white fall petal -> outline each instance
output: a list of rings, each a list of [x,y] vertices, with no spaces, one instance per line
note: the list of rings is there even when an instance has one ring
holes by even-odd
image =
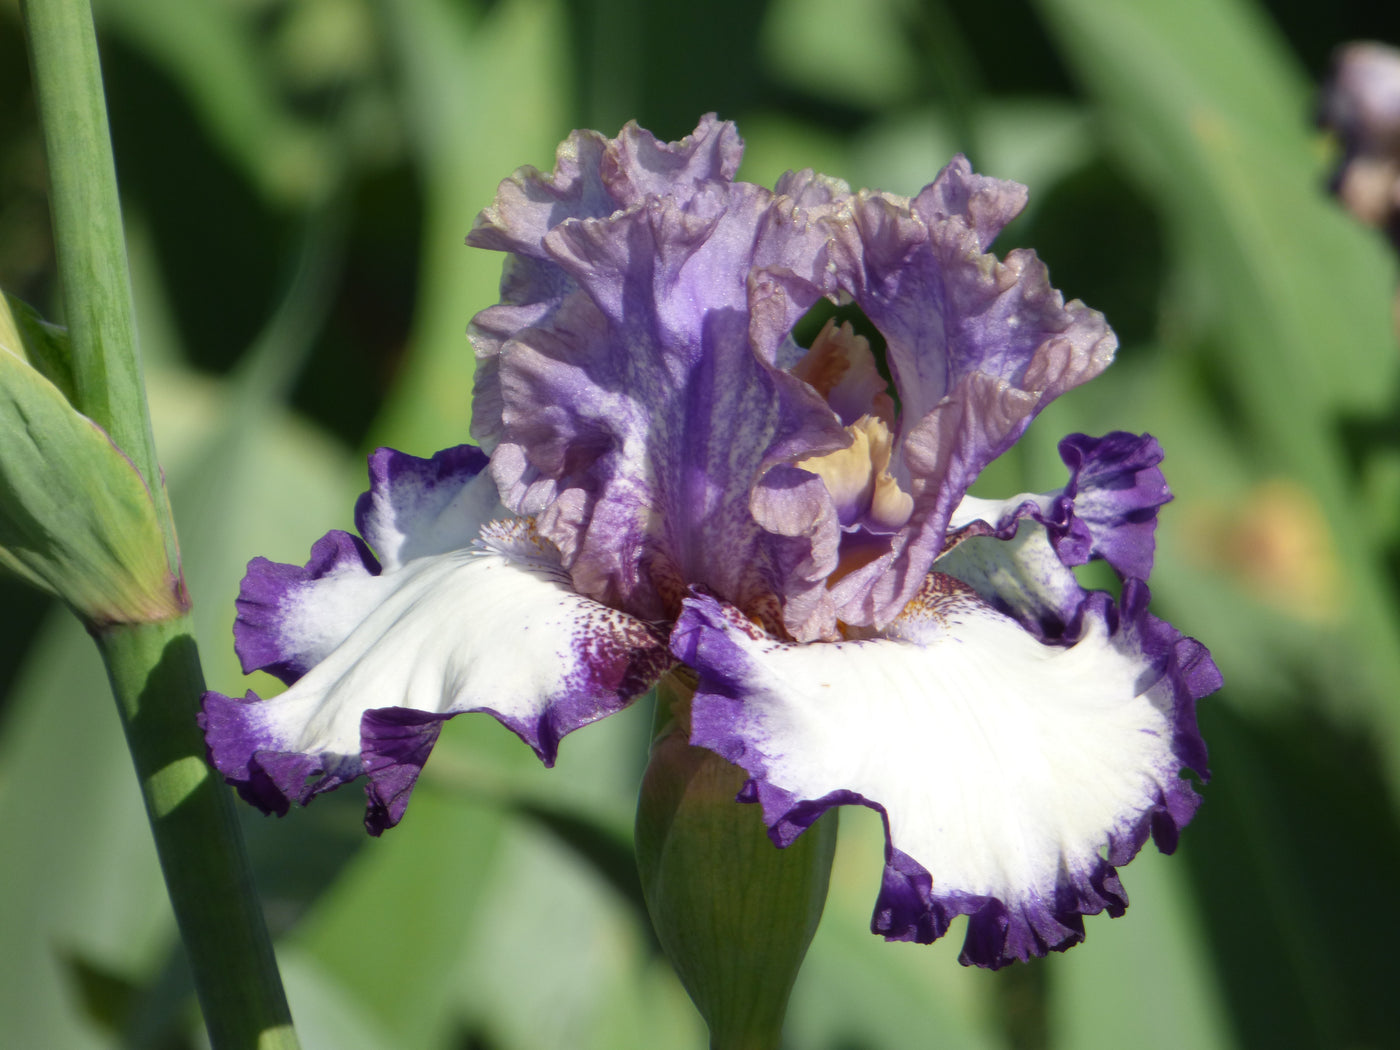
[[[1068,646],[1046,645],[955,580],[935,573],[915,601],[876,639],[794,645],[772,639],[731,608],[707,598],[692,598],[682,628],[690,636],[674,647],[700,670],[701,680],[693,711],[692,743],[717,750],[750,773],[775,841],[789,842],[828,805],[857,802],[878,808],[887,820],[890,847],[928,873],[930,901],[947,901],[953,914],[971,911],[992,899],[1034,925],[1066,895],[1101,881],[1105,855],[1119,842],[1140,838],[1146,815],[1182,790],[1181,759],[1174,751],[1175,689],[1158,656],[1147,654],[1134,631],[1112,631],[1103,616],[1086,616],[1078,641]]]

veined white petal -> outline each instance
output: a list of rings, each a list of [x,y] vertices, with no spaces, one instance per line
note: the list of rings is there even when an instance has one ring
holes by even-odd
[[[481,450],[463,445],[441,451],[427,460],[384,447],[369,458],[370,489],[357,500],[355,518],[363,539],[336,529],[314,544],[309,562],[301,567],[254,558],[241,585],[235,629],[236,648],[245,671],[268,670],[290,685],[335,650],[359,623],[364,609],[372,608],[387,591],[385,579],[411,561],[469,547],[486,521],[505,515]]]

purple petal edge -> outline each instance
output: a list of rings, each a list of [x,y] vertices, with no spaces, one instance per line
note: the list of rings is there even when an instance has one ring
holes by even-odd
[[[1069,481],[1046,510],[1031,498],[1002,513],[997,522],[974,521],[949,535],[951,544],[976,535],[1008,540],[1016,535],[1020,519],[1029,518],[1043,526],[1056,555],[1065,567],[1074,567],[1096,559],[1106,560],[1121,578],[1148,579],[1155,559],[1155,534],[1158,510],[1173,498],[1159,465],[1164,455],[1155,437],[1116,431],[1099,438],[1076,433],[1063,438],[1057,448],[1070,473]]]
[[[1059,442],[1059,452],[1071,475],[1060,501],[1066,504],[1063,514],[1072,517],[1071,527],[1058,529],[1047,523],[1052,544],[1065,566],[1075,566],[1097,557],[1108,561],[1120,577],[1148,578],[1154,561],[1157,510],[1173,498],[1159,465],[1165,457],[1158,442],[1151,435],[1114,431],[1099,439],[1073,433]]]
[[[993,969],[1054,951],[1062,951],[1084,939],[1083,915],[1106,911],[1116,918],[1128,904],[1116,869],[1135,857],[1150,835],[1163,853],[1174,852],[1182,828],[1192,819],[1201,799],[1184,776],[1159,793],[1134,824],[1109,835],[1106,852],[1089,871],[1062,880],[1052,898],[1010,906],[997,898],[959,892],[937,893],[927,869],[890,842],[888,818],[882,805],[853,791],[835,791],[819,799],[804,800],[765,782],[763,759],[750,751],[736,728],[744,714],[740,685],[747,656],[723,634],[723,611],[713,597],[693,595],[671,639],[674,656],[701,672],[697,695],[706,694],[707,703],[693,710],[691,743],[711,749],[752,774],[737,800],[760,803],[774,845],[785,848],[831,806],[859,804],[880,812],[886,827],[886,864],[870,928],[887,939],[930,943],[943,935],[956,915],[970,916],[960,962]],[[1223,679],[1204,646],[1147,612],[1151,592],[1142,580],[1127,579],[1120,604],[1101,591],[1088,595],[1066,635],[1069,640],[1083,636],[1086,616],[1100,617],[1112,635],[1128,632],[1138,639],[1143,653],[1172,687],[1172,748],[1182,768],[1209,780],[1205,746],[1196,722],[1196,701],[1219,688]]]
[[[397,707],[367,710],[361,718],[362,759],[367,780],[366,788],[367,804],[365,826],[370,835],[376,836],[399,823],[406,809],[410,795],[446,720],[454,716]]]
[[[338,786],[358,774],[358,770],[348,776],[338,772],[328,772],[320,756],[265,748],[267,737],[261,730],[261,699],[250,690],[242,699],[209,691],[204,694],[197,723],[204,732],[210,762],[238,792],[242,798],[265,813],[285,816],[293,802],[304,806],[315,795]],[[312,784],[311,777],[321,777]]]
[[[286,603],[303,587],[327,576],[349,570],[377,576],[381,570],[378,561],[359,537],[334,529],[316,542],[304,567],[274,562],[262,557],[253,558],[241,583],[234,626],[235,650],[245,675],[263,669],[290,686],[311,668],[305,655],[287,643],[282,631]]]
[[[478,447],[465,444],[441,450],[426,460],[388,447],[377,448],[368,458],[369,489],[357,498],[354,515],[355,525],[361,536],[377,547],[381,536],[420,522],[415,519],[430,519],[452,503],[466,484],[488,467],[488,458]]]
[[[340,768],[328,770],[323,755],[266,749],[267,735],[260,725],[260,698],[250,690],[243,699],[206,691],[197,721],[205,735],[210,761],[244,800],[269,815],[286,816],[293,803],[305,807],[316,795],[335,789],[363,774],[367,775],[365,827],[370,834],[376,836],[401,821],[412,790],[444,723],[450,716],[400,708],[388,708],[366,711],[361,722],[362,754],[359,761],[349,760]]]

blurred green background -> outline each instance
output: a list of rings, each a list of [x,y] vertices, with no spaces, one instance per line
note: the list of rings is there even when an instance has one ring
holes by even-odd
[[[555,144],[576,125],[612,132],[632,117],[667,139],[685,135],[708,109],[736,120],[749,146],[741,177],[769,184],[783,169],[810,166],[857,184],[913,193],[959,149],[982,171],[1029,184],[1031,205],[996,247],[1035,246],[1061,289],[1105,312],[1123,341],[1115,367],[1052,407],[978,489],[1001,494],[1062,484],[1054,443],[1067,431],[1150,430],[1162,441],[1176,501],[1163,512],[1153,587],[1159,613],[1210,645],[1228,685],[1200,706],[1214,777],[1175,858],[1148,850],[1123,873],[1133,904],[1123,919],[1090,918],[1086,943],[1064,955],[994,974],[959,967],[960,928],[934,947],[885,944],[866,932],[882,861],[878,818],[848,810],[826,915],[794,996],[788,1027],[792,1049],[1400,1046],[1395,875],[1400,869],[1400,425],[1393,258],[1322,193],[1335,148],[1311,128],[1312,97],[1332,46],[1357,36],[1400,41],[1400,7],[1363,0],[1037,0],[740,0],[674,5],[625,0],[108,0],[97,10],[150,396],[211,686],[232,694],[273,684],[239,675],[229,633],[242,566],[255,554],[298,563],[327,528],[349,527],[366,451],[383,442],[423,456],[467,438],[471,364],[465,323],[494,299],[501,258],[461,243],[498,181],[523,162],[549,168]],[[679,1050],[704,1046],[703,1030],[652,941],[640,909],[628,838],[650,716],[639,708],[569,738],[552,772],[490,719],[457,719],[446,728],[402,827],[367,841],[353,788],[279,821],[242,812],[304,1047],[352,1050]],[[116,715],[94,650],[72,617],[5,579],[0,599],[0,1044],[25,1050],[199,1046],[193,1001]],[[16,3],[0,1],[0,286],[60,317],[45,203],[45,174]]]

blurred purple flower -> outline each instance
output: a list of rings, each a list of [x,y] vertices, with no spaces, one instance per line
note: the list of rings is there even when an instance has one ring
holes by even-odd
[[[1321,93],[1318,118],[1320,124],[1336,133],[1341,142],[1344,154],[1332,178],[1332,191],[1362,221],[1385,231],[1393,242],[1400,249],[1400,50],[1377,43],[1362,42],[1345,45],[1334,55],[1332,71]]]

